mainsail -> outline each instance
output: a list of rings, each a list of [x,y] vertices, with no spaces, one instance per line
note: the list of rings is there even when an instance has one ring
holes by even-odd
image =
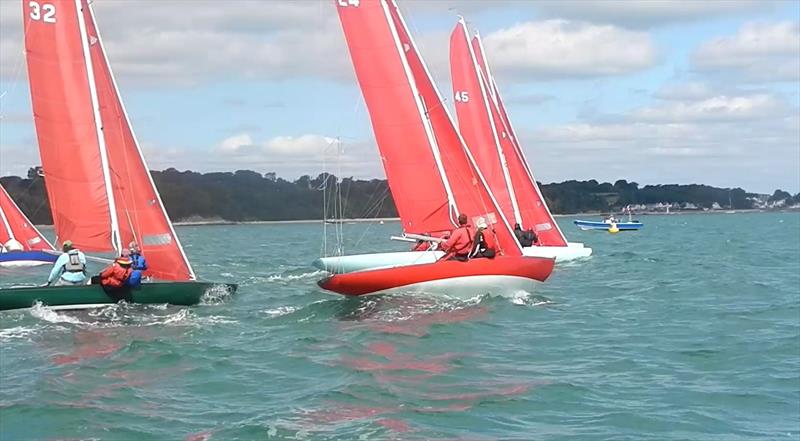
[[[394,2],[383,0],[335,0],[355,70],[367,105],[386,174],[405,231],[417,233],[452,230],[458,212],[463,212],[474,218],[481,216],[493,225],[500,247],[508,255],[521,255],[520,246],[469,152],[465,147]]]
[[[148,260],[149,268],[146,274],[163,280],[186,280],[195,278],[151,178],[118,92],[90,6],[86,0],[61,0],[33,1],[23,0],[23,9],[26,52],[34,117],[42,162],[58,240],[71,240],[79,247],[89,251],[119,251],[133,241],[138,243]]]
[[[36,251],[53,250],[52,245],[41,234],[22,212],[3,187],[4,186],[0,185],[0,244],[4,244],[13,239],[20,243],[25,251]]]
[[[460,129],[479,164],[480,169],[486,173],[484,166],[496,174],[502,173],[512,205],[516,207],[513,216],[505,207],[504,212],[525,228],[534,228],[539,238],[538,245],[551,246],[567,246],[567,241],[551,214],[536,182],[513,129],[488,65],[479,36],[469,40],[466,26],[462,18],[451,36],[451,64],[454,92],[473,88],[476,95],[470,96],[472,102],[456,101]],[[491,145],[483,127],[488,126],[494,129],[496,144]],[[502,182],[496,182],[495,186],[501,186]]]

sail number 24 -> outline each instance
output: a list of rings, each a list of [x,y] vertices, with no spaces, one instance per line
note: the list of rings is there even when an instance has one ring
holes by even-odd
[[[55,23],[56,19],[55,15],[56,11],[55,5],[48,3],[41,4],[36,1],[30,1],[29,3],[30,11],[29,15],[32,20],[42,21],[48,23]]]

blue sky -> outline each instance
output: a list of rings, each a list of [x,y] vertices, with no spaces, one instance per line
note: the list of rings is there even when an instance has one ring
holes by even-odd
[[[446,0],[431,2],[400,0],[400,6],[444,96],[450,96],[447,39],[459,13],[483,36],[489,60],[513,122],[538,179],[544,183],[569,179],[634,180],[641,184],[700,183],[770,193],[777,187],[798,193],[800,186],[800,1],[687,2],[683,1],[493,1]],[[327,171],[364,178],[383,176],[367,115],[352,70],[333,1],[161,1],[95,0],[93,5],[106,48],[132,122],[151,167],[206,171],[252,169],[262,173],[273,171],[288,179]],[[20,2],[1,0],[0,13],[0,175],[20,174],[38,161],[22,52]],[[341,150],[330,141],[337,137],[342,140]]]

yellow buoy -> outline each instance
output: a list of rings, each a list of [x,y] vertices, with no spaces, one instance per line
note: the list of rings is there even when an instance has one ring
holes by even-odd
[[[618,233],[620,231],[615,222],[612,222],[609,227],[608,232],[614,234],[614,233]]]

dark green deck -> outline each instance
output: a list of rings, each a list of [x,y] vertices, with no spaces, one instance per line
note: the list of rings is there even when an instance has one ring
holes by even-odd
[[[48,306],[64,307],[86,305],[111,304],[124,300],[130,303],[155,304],[192,305],[199,303],[203,295],[210,289],[216,286],[227,290],[231,293],[236,291],[238,285],[191,281],[189,282],[161,282],[143,283],[139,289],[125,288],[108,292],[99,285],[30,287],[0,289],[0,310],[28,308],[39,302]]]

